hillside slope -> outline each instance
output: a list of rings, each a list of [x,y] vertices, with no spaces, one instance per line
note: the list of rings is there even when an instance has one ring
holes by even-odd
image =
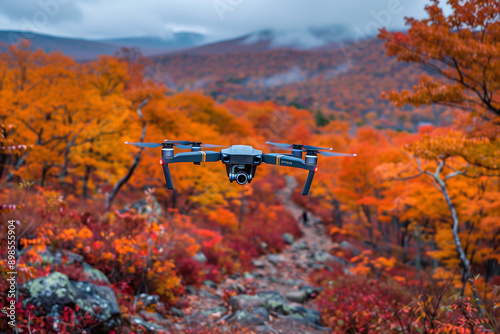
[[[321,109],[345,113],[359,122],[367,121],[363,116],[372,112],[368,119],[378,118],[381,126],[408,127],[422,121],[437,123],[442,109],[434,108],[421,109],[418,113],[409,114],[412,108],[400,110],[379,96],[382,91],[407,89],[417,82],[417,78],[424,71],[413,65],[406,65],[386,56],[382,42],[376,39],[364,42],[363,48],[355,45],[347,48],[299,50],[285,49],[265,50],[266,46],[264,41],[261,49],[249,51],[243,46],[240,52],[234,52],[235,45],[224,43],[219,46],[232,52],[218,54],[211,49],[206,49],[207,53],[200,54],[206,47],[198,48],[196,53],[188,51],[181,53],[152,57],[171,89],[178,90],[200,90],[220,101],[231,99],[238,99],[259,101],[270,100],[280,104],[293,104],[313,110]]]

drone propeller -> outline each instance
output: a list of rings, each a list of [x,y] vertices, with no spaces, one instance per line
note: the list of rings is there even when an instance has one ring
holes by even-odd
[[[201,142],[179,141],[169,140],[167,140],[161,143],[131,143],[127,141],[124,143],[141,147],[154,148],[160,147],[166,145],[170,145],[178,147],[180,149],[189,149],[195,146],[203,147],[207,148],[228,147],[223,145],[203,144]]]
[[[162,143],[140,143],[142,142],[136,143],[131,143],[127,141],[126,140],[125,144],[128,144],[141,147],[154,148],[155,148],[159,147],[163,145]]]
[[[200,146],[206,148],[212,148],[225,147],[229,147],[226,145],[221,145],[207,144],[203,144],[202,142],[182,141],[167,141],[173,144],[177,147],[181,149],[188,149],[194,146]]]
[[[319,154],[326,157],[337,156],[357,156],[357,154],[348,154],[344,153],[328,152],[316,152]]]
[[[311,151],[328,150],[332,150],[332,148],[328,148],[322,147],[313,146],[297,144],[292,144],[276,143],[268,141],[267,140],[266,144],[288,149],[301,149],[304,151]]]

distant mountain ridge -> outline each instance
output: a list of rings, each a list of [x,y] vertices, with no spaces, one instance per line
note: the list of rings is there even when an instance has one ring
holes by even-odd
[[[135,47],[140,48],[142,53],[147,56],[176,53],[199,54],[224,54],[246,52],[259,52],[280,49],[306,50],[323,49],[329,50],[337,48],[340,41],[351,39],[346,27],[339,25],[326,26],[287,30],[266,29],[234,38],[216,41],[208,35],[192,32],[173,32],[166,38],[148,36],[140,37],[129,37],[93,40],[89,39],[60,37],[30,32],[16,31],[0,31],[0,43],[4,44],[3,48],[10,44],[17,43],[21,38],[29,40],[33,49],[39,48],[47,52],[58,51],[79,61],[96,59],[99,55],[113,55],[123,47]]]
[[[21,31],[0,31],[0,44],[3,44],[0,50],[5,49],[8,45],[15,44],[21,39],[30,40],[32,49],[39,48],[46,52],[59,51],[66,55],[74,58],[79,61],[96,59],[100,55],[112,55],[119,51],[122,47],[139,47],[144,55],[148,56],[170,52],[192,47],[202,44],[205,39],[204,35],[194,33],[182,32],[173,34],[170,39],[164,39],[152,37],[138,37],[122,38],[102,40],[91,40],[76,38],[68,38]]]
[[[286,30],[266,29],[234,38],[203,45],[182,51],[183,53],[192,54],[224,54],[254,52],[268,51],[278,49],[305,50],[329,50],[338,48],[341,42],[346,40],[350,41],[352,37],[345,27],[341,25],[332,25],[323,27],[310,27],[302,29]]]
[[[138,47],[148,49],[167,49],[176,50],[182,48],[188,48],[201,45],[206,42],[206,36],[198,33],[184,32],[173,33],[169,38],[162,39],[162,38],[148,36],[142,37],[129,37],[98,40],[101,42],[108,44],[130,47]]]
[[[14,31],[0,31],[0,44],[4,44],[0,49],[4,49],[9,45],[18,43],[22,39],[30,40],[32,49],[39,48],[47,52],[58,51],[77,60],[89,60],[94,59],[99,55],[111,55],[121,49],[117,46],[99,42],[80,39],[76,39],[52,36],[28,32]]]

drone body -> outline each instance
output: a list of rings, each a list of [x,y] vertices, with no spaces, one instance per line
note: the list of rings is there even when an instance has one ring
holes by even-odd
[[[309,171],[306,182],[303,188],[302,195],[307,195],[311,186],[315,172],[318,172],[318,154],[325,156],[356,156],[356,154],[349,154],[329,152],[321,152],[333,150],[330,148],[326,148],[294,144],[266,143],[283,148],[292,148],[292,154],[282,153],[265,153],[250,146],[246,145],[234,145],[224,149],[219,152],[213,151],[203,151],[201,147],[225,147],[217,145],[203,144],[201,142],[179,141],[171,141],[167,140],[161,143],[124,143],[142,147],[154,148],[162,146],[162,156],[160,160],[164,172],[167,188],[173,190],[174,188],[169,168],[169,164],[182,162],[191,162],[199,166],[202,162],[212,162],[221,161],[225,166],[230,182],[236,181],[238,184],[243,185],[252,181],[255,176],[256,168],[263,163],[304,169]],[[181,149],[190,149],[190,152],[181,152],[174,155],[174,146]],[[301,159],[305,151],[305,159]]]

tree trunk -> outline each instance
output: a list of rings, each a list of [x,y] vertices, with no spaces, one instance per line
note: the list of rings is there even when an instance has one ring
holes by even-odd
[[[453,222],[453,226],[452,230],[454,242],[464,269],[465,273],[465,281],[469,279],[473,279],[470,267],[470,263],[460,241],[458,232],[459,228],[459,222],[457,214],[454,206],[449,195],[447,190],[446,185],[442,180],[438,179],[441,187],[441,191],[445,199],[452,216]],[[481,316],[484,316],[484,307],[481,302],[475,288],[472,289],[474,298],[479,305],[478,310]]]
[[[244,213],[244,192],[242,189],[241,193],[241,197],[240,210],[239,215],[238,230],[241,230]]]
[[[87,165],[85,167],[85,172],[82,187],[82,200],[84,204],[86,200],[88,195],[88,182],[89,180],[92,167]]]
[[[417,255],[416,262],[417,274],[417,278],[420,279],[421,265],[421,230],[420,225],[417,225]]]
[[[112,202],[120,190],[129,180],[133,174],[134,171],[139,164],[143,148],[141,148],[134,158],[133,162],[126,175],[121,178],[115,185],[111,193],[107,196],[106,201],[106,211],[110,210]],[[137,112],[142,119],[143,119],[142,123],[142,133],[139,142],[143,142],[146,132],[146,122],[143,117],[141,110],[141,108],[145,106],[149,101],[151,97],[149,97],[141,103],[137,109]]]
[[[334,197],[332,202],[333,204],[333,217],[334,223],[338,226],[336,227],[343,228],[342,215],[340,208],[340,202],[335,198]]]
[[[373,224],[371,220],[371,217],[370,210],[369,206],[363,205],[361,206],[362,210],[365,215],[366,218],[369,225],[367,228],[368,230],[370,241],[370,245],[374,247],[375,246],[374,243],[373,228]]]

